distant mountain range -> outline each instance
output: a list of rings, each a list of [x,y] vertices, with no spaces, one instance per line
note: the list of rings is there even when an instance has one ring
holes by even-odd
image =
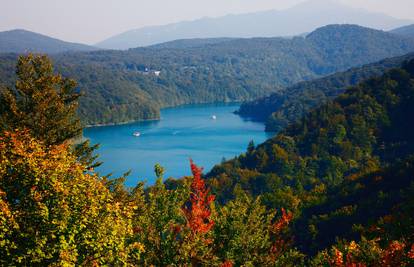
[[[0,53],[21,53],[32,52],[53,54],[56,53],[72,51],[89,51],[98,50],[98,48],[82,44],[66,42],[58,39],[53,38],[40,34],[29,31],[19,29],[8,31],[0,32]]]
[[[239,38],[260,37],[294,36],[313,31],[316,28],[330,24],[356,24],[376,29],[389,30],[409,24],[414,22],[407,20],[398,19],[382,14],[369,12],[362,9],[351,8],[333,0],[311,0],[282,11],[273,10],[247,14],[231,15],[215,18],[205,18],[192,21],[188,21],[159,26],[146,27],[129,31],[116,35],[96,44],[97,47],[113,49],[125,49],[156,44],[179,39],[202,38],[233,37]]]
[[[166,48],[193,48],[207,45],[211,45],[234,40],[240,38],[230,38],[225,37],[221,38],[203,38],[183,39],[179,39],[149,46],[151,48],[165,49]]]
[[[410,24],[412,25],[409,25],[397,28],[390,31],[391,32],[395,34],[397,34],[409,37],[414,38],[414,24]]]
[[[0,53],[21,53],[32,52],[53,54],[74,51],[88,51],[99,50],[103,48],[119,50],[147,46],[154,48],[191,48],[211,44],[215,44],[236,39],[258,37],[280,37],[291,38],[295,36],[304,36],[322,26],[333,24],[355,24],[375,29],[385,30],[390,32],[408,37],[414,38],[414,26],[413,21],[394,18],[383,14],[369,12],[362,9],[351,8],[342,4],[335,0],[310,0],[283,11],[272,10],[246,14],[231,15],[215,18],[206,18],[159,26],[146,27],[121,33],[92,46],[76,43],[67,42],[41,34],[21,29],[0,32]]]

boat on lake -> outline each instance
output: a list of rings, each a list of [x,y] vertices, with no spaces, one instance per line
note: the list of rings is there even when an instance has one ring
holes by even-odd
[[[211,118],[211,119],[216,120],[217,119],[216,115],[212,115]]]
[[[141,133],[137,131],[133,133],[133,136],[138,137],[142,134]]]

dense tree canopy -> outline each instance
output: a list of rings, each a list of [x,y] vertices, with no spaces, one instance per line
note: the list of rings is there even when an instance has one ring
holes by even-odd
[[[374,236],[381,236],[383,247],[387,241],[402,240],[412,246],[412,197],[411,190],[413,181],[412,170],[412,157],[414,153],[414,131],[412,120],[414,113],[414,60],[405,63],[402,68],[390,70],[381,77],[370,79],[348,90],[333,101],[327,103],[312,111],[298,122],[291,125],[274,137],[263,144],[256,147],[250,146],[248,152],[232,160],[216,166],[207,177],[217,197],[223,204],[233,197],[232,191],[238,188],[248,191],[252,196],[260,196],[268,206],[276,208],[285,207],[293,211],[296,216],[294,231],[297,246],[304,252],[313,254],[321,249],[334,244],[338,238],[359,240],[361,234],[369,236],[363,229],[369,229],[385,218],[397,218],[392,227]],[[401,216],[405,216],[405,220],[409,225],[403,229]],[[383,232],[391,234],[386,239]]]
[[[275,132],[282,130],[290,124],[300,119],[304,116],[312,109],[332,99],[345,92],[348,87],[356,85],[366,79],[381,75],[388,70],[400,66],[403,62],[414,58],[413,53],[404,56],[386,59],[379,62],[358,67],[342,72],[337,73],[318,79],[299,83],[265,97],[243,103],[237,112],[241,116],[245,117],[266,123],[266,131]]]

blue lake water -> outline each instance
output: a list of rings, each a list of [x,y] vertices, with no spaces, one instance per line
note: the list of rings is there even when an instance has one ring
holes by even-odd
[[[125,183],[129,186],[133,186],[139,181],[147,181],[147,184],[152,184],[155,179],[153,168],[156,163],[160,163],[166,170],[165,177],[174,177],[178,178],[190,174],[189,159],[193,159],[197,165],[204,167],[205,171],[209,170],[216,164],[220,163],[223,157],[229,159],[245,151],[250,140],[254,140],[256,145],[271,137],[264,132],[264,124],[245,120],[232,113],[240,106],[236,104],[203,104],[201,105],[189,105],[161,110],[161,120],[155,121],[138,122],[124,125],[86,128],[84,132],[85,137],[91,139],[91,143],[100,143],[100,148],[97,153],[104,164],[97,169],[102,175],[113,173],[114,177],[121,175],[129,170],[133,171]],[[138,131],[142,134],[136,138],[133,133]],[[214,121],[213,116],[217,116]]]

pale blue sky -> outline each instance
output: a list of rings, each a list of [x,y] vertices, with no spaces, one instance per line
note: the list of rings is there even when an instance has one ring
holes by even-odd
[[[271,9],[285,9],[305,0],[0,0],[0,31],[21,28],[38,32],[68,41],[92,44],[118,33],[128,30],[145,26],[165,24],[185,20],[191,20],[206,16],[213,17],[225,15],[231,13],[243,13]],[[383,13],[399,18],[414,19],[414,0],[336,0],[352,6]]]

